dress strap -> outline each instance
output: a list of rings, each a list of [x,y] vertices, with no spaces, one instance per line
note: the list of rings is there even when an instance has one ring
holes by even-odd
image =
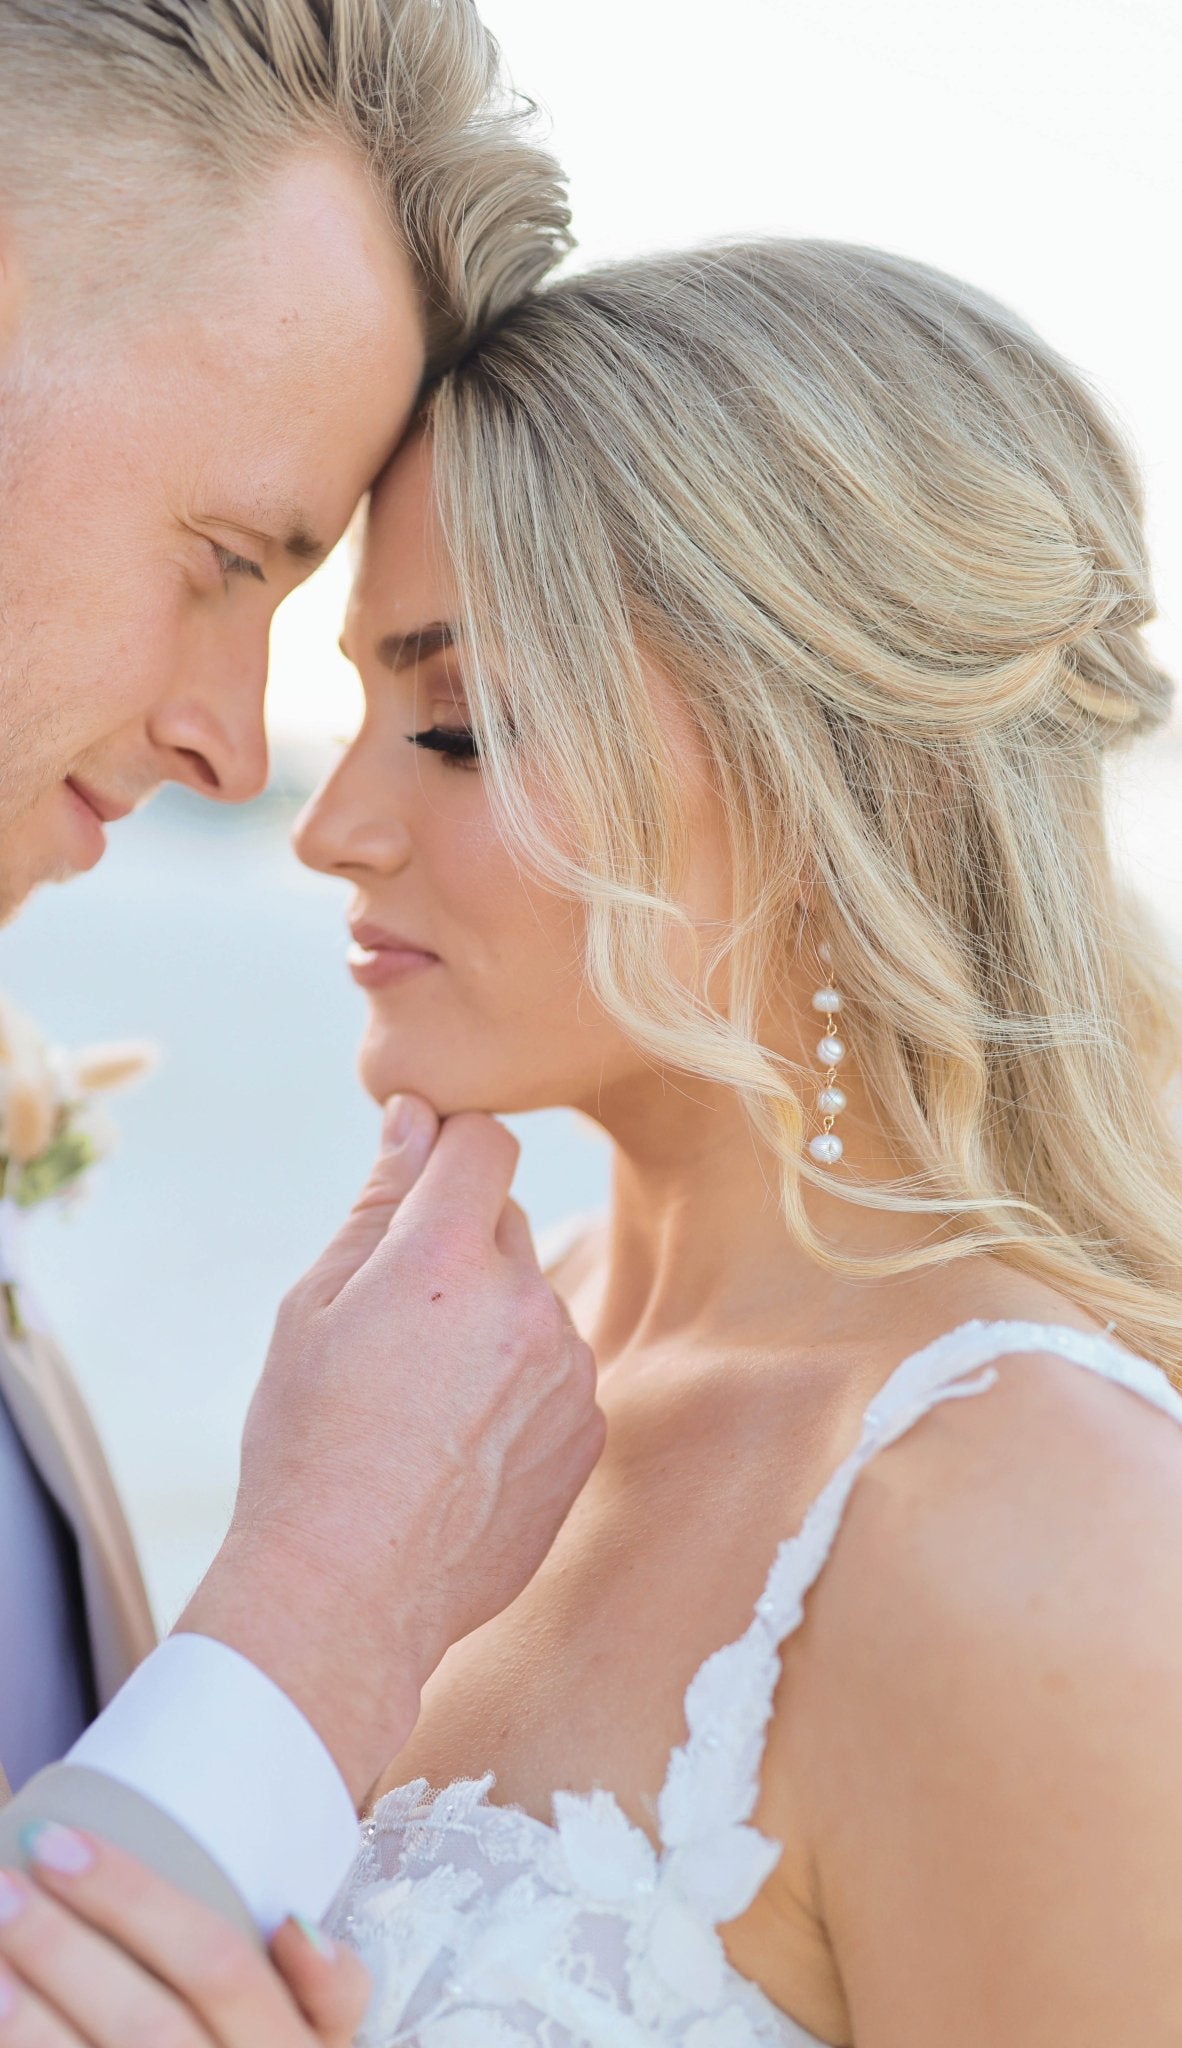
[[[662,1841],[671,1849],[718,1838],[748,1821],[756,1805],[767,1730],[779,1675],[781,1646],[803,1620],[804,1600],[827,1560],[857,1477],[877,1452],[900,1437],[939,1402],[982,1394],[998,1381],[992,1361],[1018,1352],[1049,1351],[1130,1389],[1182,1424],[1182,1398],[1159,1368],[1123,1349],[1111,1337],[1037,1322],[975,1322],[948,1333],[898,1366],[864,1412],[859,1440],[810,1506],[797,1533],[781,1544],[747,1634],[708,1657],[690,1684],[684,1705],[689,1740],[672,1754],[658,1809]]]

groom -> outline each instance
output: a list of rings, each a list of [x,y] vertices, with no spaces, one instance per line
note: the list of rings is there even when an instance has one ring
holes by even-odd
[[[546,269],[565,244],[565,209],[553,166],[517,139],[498,93],[492,53],[468,0],[4,0],[0,7],[0,911],[100,860],[107,828],[170,779],[223,803],[247,800],[265,784],[263,700],[271,613],[330,548],[403,431],[422,381]],[[0,1819],[0,1862],[18,1862],[17,1823],[71,1822],[119,1842],[222,1911],[270,1930],[290,1911],[320,1917],[352,1856],[355,1804],[413,1727],[421,1687],[451,1642],[509,1602],[536,1568],[601,1444],[589,1361],[515,1230],[498,1236],[514,1162],[512,1140],[489,1118],[462,1115],[436,1131],[425,1104],[388,1111],[385,1150],[351,1219],[283,1306],[245,1438],[240,1490],[227,1540],[173,1636],[157,1649],[126,1529],[79,1398],[47,1337],[0,1337],[0,1492],[15,1533],[0,1560],[0,1613],[17,1616],[0,1656],[0,1764],[31,1779]]]

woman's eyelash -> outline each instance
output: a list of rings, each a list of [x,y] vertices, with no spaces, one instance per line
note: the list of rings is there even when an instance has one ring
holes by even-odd
[[[262,582],[266,580],[261,566],[258,562],[245,558],[218,544],[210,542],[222,574],[227,576],[232,574],[243,575]]]
[[[437,752],[450,762],[472,765],[479,759],[479,752],[473,732],[466,728],[450,728],[436,725],[407,736],[409,743],[425,749]]]

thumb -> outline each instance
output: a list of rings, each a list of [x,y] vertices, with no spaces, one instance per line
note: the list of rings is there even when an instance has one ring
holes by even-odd
[[[348,1217],[308,1276],[325,1301],[335,1298],[372,1255],[383,1238],[400,1203],[418,1179],[439,1135],[439,1120],[431,1106],[421,1098],[408,1094],[391,1097],[383,1112],[380,1149],[372,1170]]]

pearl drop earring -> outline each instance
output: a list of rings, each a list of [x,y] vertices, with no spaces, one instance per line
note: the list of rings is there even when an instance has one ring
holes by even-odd
[[[846,1052],[845,1044],[837,1034],[837,1018],[842,1006],[841,994],[830,985],[816,991],[811,998],[811,1008],[825,1016],[826,1030],[817,1047],[817,1056],[827,1070],[817,1096],[817,1109],[823,1119],[823,1130],[809,1141],[807,1150],[812,1159],[819,1164],[829,1166],[839,1162],[843,1153],[842,1140],[833,1131],[836,1116],[846,1107],[846,1095],[837,1084],[837,1069]],[[830,957],[828,945],[823,945],[820,950],[822,959],[827,963]]]

